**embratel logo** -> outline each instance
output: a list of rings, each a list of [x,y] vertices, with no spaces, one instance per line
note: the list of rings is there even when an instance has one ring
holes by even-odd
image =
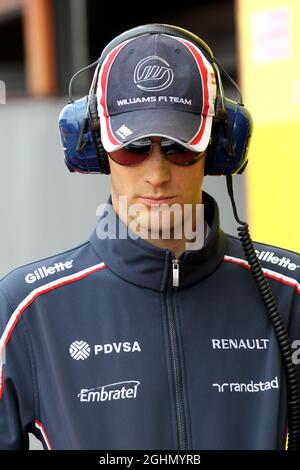
[[[121,382],[105,385],[91,389],[81,389],[80,393],[77,396],[81,402],[100,402],[117,400],[128,399],[135,399],[137,395],[137,389],[140,382],[135,380],[131,381],[127,381]]]
[[[140,61],[136,66],[134,72],[134,82],[139,89],[146,91],[160,91],[165,89],[169,87],[173,81],[174,73],[169,64],[165,60],[158,56],[148,56]]]
[[[89,344],[84,341],[74,341],[70,346],[69,351],[72,358],[78,361],[79,360],[84,360],[88,358],[90,354],[91,350]]]
[[[58,272],[63,271],[67,269],[71,269],[73,265],[73,260],[71,260],[64,263],[60,262],[56,263],[52,266],[42,266],[38,268],[31,273],[26,274],[25,278],[25,282],[31,284],[39,280],[57,273]]]
[[[300,267],[300,266],[292,262],[289,258],[276,256],[274,252],[267,251],[263,251],[255,250],[259,260],[267,262],[278,265],[293,271]]]

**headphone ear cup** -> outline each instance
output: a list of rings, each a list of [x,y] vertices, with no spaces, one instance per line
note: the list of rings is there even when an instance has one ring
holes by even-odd
[[[96,144],[90,128],[91,123],[89,114],[87,117],[87,109],[88,97],[83,97],[83,98],[70,102],[61,110],[59,117],[59,130],[64,151],[65,163],[69,170],[69,171],[87,174],[92,173],[99,173],[99,161],[97,154]]]
[[[211,141],[207,149],[205,168],[205,175],[226,175],[241,174],[247,164],[247,153],[252,132],[253,124],[251,116],[249,112],[243,105],[225,98],[225,109],[217,109],[212,128]],[[231,153],[231,147],[228,135],[230,131],[234,152],[233,156]],[[225,129],[227,124],[228,132]]]
[[[97,98],[95,94],[91,94],[90,97],[89,108],[90,122],[90,126],[92,134],[95,144],[97,155],[99,162],[99,167],[100,173],[106,174],[110,174],[110,168],[107,153],[104,148],[101,140],[100,123],[97,107]]]

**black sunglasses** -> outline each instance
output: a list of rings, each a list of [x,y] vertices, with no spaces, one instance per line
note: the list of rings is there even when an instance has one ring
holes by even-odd
[[[131,143],[123,148],[113,152],[109,153],[110,158],[118,164],[128,166],[137,164],[143,161],[151,154],[153,143],[151,138],[147,137],[135,141]],[[189,166],[195,164],[203,158],[205,152],[200,153],[192,151],[177,142],[163,137],[160,142],[161,151],[168,160],[174,164],[182,166]]]

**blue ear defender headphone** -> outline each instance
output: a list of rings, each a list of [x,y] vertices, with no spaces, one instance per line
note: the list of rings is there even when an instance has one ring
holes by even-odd
[[[109,174],[110,170],[107,154],[102,144],[96,97],[95,91],[100,67],[108,53],[119,44],[126,40],[146,34],[167,34],[189,40],[199,48],[211,64],[215,72],[217,83],[217,95],[210,142],[206,150],[205,169],[205,175],[230,175],[242,173],[247,164],[247,153],[253,126],[250,113],[243,105],[240,92],[238,86],[217,61],[209,47],[203,40],[187,30],[172,25],[156,24],[137,26],[125,32],[116,37],[106,46],[98,60],[92,64],[79,71],[72,77],[69,87],[70,102],[62,109],[59,118],[59,128],[64,151],[66,165],[71,172]],[[72,97],[71,87],[73,79],[81,72],[92,66],[96,67],[90,90],[89,95],[74,101]],[[220,69],[238,90],[240,97],[240,102],[233,101],[225,97],[221,78]]]

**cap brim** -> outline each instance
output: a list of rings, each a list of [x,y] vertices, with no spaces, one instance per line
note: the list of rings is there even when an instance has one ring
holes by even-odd
[[[204,116],[192,113],[159,108],[161,109],[152,109],[133,111],[110,116],[111,117],[100,116],[101,134],[102,143],[106,151],[112,152],[121,148],[135,140],[147,136],[159,136],[166,137],[181,143],[186,147],[194,151],[202,152],[207,148],[210,138],[213,116]]]

